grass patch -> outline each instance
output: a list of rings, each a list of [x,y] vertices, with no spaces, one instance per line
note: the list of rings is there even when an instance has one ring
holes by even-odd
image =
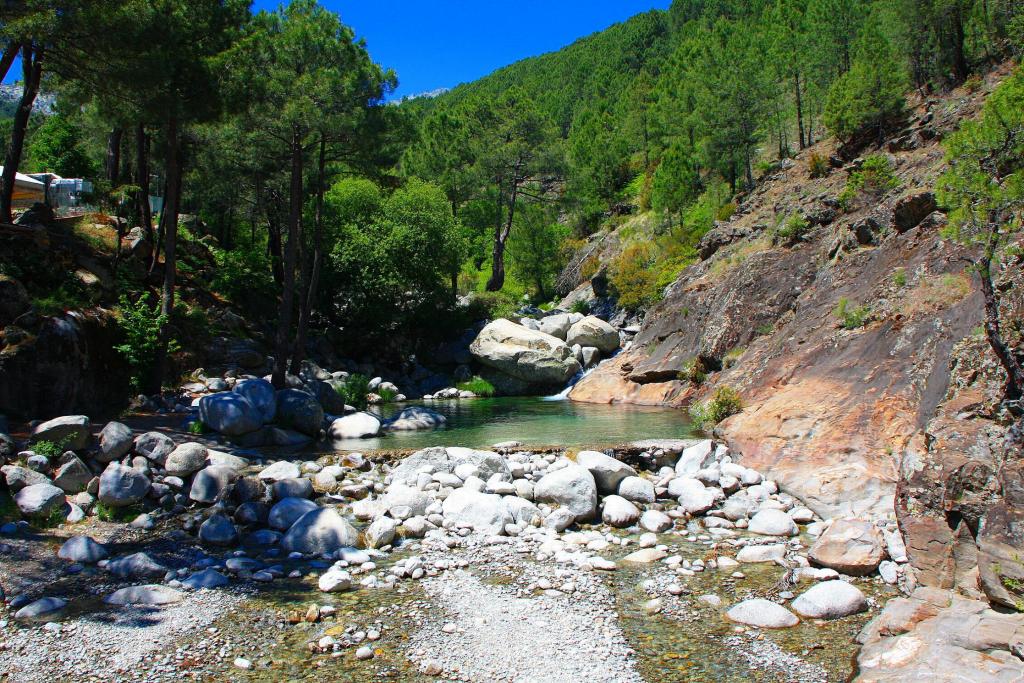
[[[716,425],[726,418],[742,411],[743,405],[739,394],[734,388],[727,386],[721,386],[716,389],[711,398],[706,401],[696,404],[690,408],[690,416],[696,428],[702,431],[710,431]]]
[[[738,347],[733,349],[726,353],[721,362],[723,369],[727,369],[736,365],[746,349],[742,347]]]
[[[678,375],[679,380],[690,382],[693,385],[698,385],[704,382],[707,376],[707,370],[704,364],[699,357],[695,357],[686,361]]]
[[[876,154],[867,157],[859,170],[853,172],[838,199],[844,210],[851,211],[858,199],[877,199],[899,186],[899,180],[895,175],[887,157],[881,154]]]
[[[814,152],[809,156],[808,164],[809,174],[811,178],[824,178],[830,173],[830,165],[828,160],[824,155]]]
[[[801,214],[793,214],[787,218],[784,222],[775,229],[775,239],[776,243],[787,245],[802,241],[809,232],[811,227],[808,221]]]
[[[143,509],[141,505],[135,505],[124,507],[115,507],[109,506],[101,502],[97,502],[95,508],[97,518],[105,522],[127,523],[132,521],[139,515],[143,513]]]
[[[468,391],[472,392],[478,396],[487,397],[493,396],[496,392],[495,387],[487,380],[475,375],[472,379],[457,384],[455,387],[461,391]]]
[[[388,387],[378,387],[375,392],[380,398],[383,403],[390,403],[395,401],[398,395],[397,391]]]
[[[907,283],[907,277],[906,272],[904,268],[900,267],[900,268],[895,269],[892,279],[894,285],[899,288],[905,287]]]
[[[350,405],[359,410],[365,410],[368,404],[369,384],[369,378],[361,374],[356,373],[348,376],[342,385],[335,385],[335,390],[342,399],[346,405]]]
[[[573,302],[570,306],[570,312],[586,315],[590,314],[590,302],[585,300],[580,299]]]
[[[903,311],[908,317],[917,313],[938,311],[946,309],[960,302],[971,293],[971,281],[964,273],[954,274],[948,273],[924,278],[908,293],[904,303]]]

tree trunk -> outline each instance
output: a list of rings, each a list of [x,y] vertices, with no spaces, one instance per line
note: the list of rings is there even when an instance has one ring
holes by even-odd
[[[502,290],[505,278],[505,269],[504,258],[505,246],[513,225],[519,184],[517,180],[513,180],[511,193],[508,205],[508,216],[504,226],[496,229],[495,240],[492,250],[492,274],[486,285],[486,290],[492,292]]]
[[[798,70],[794,74],[797,122],[798,124],[799,147],[802,151],[809,144],[806,140],[803,117],[802,100],[800,78]]]
[[[140,189],[139,194],[139,221],[146,237],[155,250],[155,237],[152,222],[152,217],[149,197],[150,191],[149,165],[148,161],[149,147],[149,139],[143,123],[139,122],[136,126],[136,162],[137,184]]]
[[[291,146],[291,164],[289,198],[288,241],[285,250],[285,261],[283,274],[282,297],[275,343],[275,361],[272,382],[276,389],[285,389],[289,342],[289,329],[292,319],[295,290],[295,274],[301,215],[303,182],[302,175],[303,166],[301,136],[297,128],[293,127]]]
[[[0,179],[0,221],[13,222],[12,204],[16,175],[21,161],[28,124],[34,102],[38,93],[42,71],[43,48],[26,44],[22,47],[23,91],[14,115],[10,142],[5,159],[3,173]]]
[[[279,218],[275,209],[266,204],[266,214],[268,226],[267,248],[268,254],[271,260],[272,276],[277,286],[282,286],[284,281],[283,266],[282,243],[282,233]]]
[[[962,10],[958,7],[954,7],[952,14],[951,21],[953,60],[954,77],[958,83],[964,81],[969,75],[969,66],[966,59],[964,47],[965,39]]]
[[[308,280],[306,296],[301,307],[291,363],[291,370],[292,374],[298,374],[304,355],[309,323],[315,305],[322,257],[322,220],[324,197],[325,166],[326,162],[326,142],[321,134],[319,148],[315,210],[314,217],[313,256],[311,270]]]
[[[116,188],[119,183],[120,176],[121,156],[121,146],[123,134],[123,128],[117,127],[111,130],[107,138],[107,145],[105,163],[106,178],[110,183],[112,189]]]
[[[167,373],[170,336],[170,317],[173,312],[175,300],[176,268],[176,244],[177,240],[181,171],[179,143],[179,124],[176,116],[172,114],[167,122],[167,148],[166,159],[167,187],[161,222],[164,232],[164,269],[160,311],[167,319],[160,332],[160,342],[158,352],[156,376],[154,380],[156,391],[160,390]]]
[[[998,300],[992,283],[991,266],[994,258],[998,232],[997,228],[993,227],[985,252],[977,267],[981,282],[981,288],[984,299],[985,321],[984,326],[987,339],[993,351],[1007,374],[1007,380],[1005,390],[1006,398],[1013,401],[1024,396],[1024,372],[1013,351],[1006,343],[1001,335]]]

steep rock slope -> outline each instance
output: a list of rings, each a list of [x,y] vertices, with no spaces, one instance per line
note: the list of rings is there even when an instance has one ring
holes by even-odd
[[[945,216],[936,212],[930,191],[944,167],[941,138],[978,112],[986,94],[1008,73],[1005,69],[991,74],[980,90],[958,90],[943,98],[916,102],[907,128],[878,151],[887,155],[900,182],[897,188],[842,212],[836,200],[860,160],[844,160],[832,142],[821,143],[764,180],[728,223],[717,225],[701,242],[702,260],[686,269],[647,316],[631,348],[581,381],[569,396],[576,401],[654,403],[683,406],[725,383],[740,389],[746,409],[719,425],[718,432],[744,452],[746,464],[766,470],[821,515],[891,512],[900,456],[946,397],[952,349],[980,324],[982,305],[966,267],[969,254],[940,235]],[[695,386],[677,377],[694,357],[714,371],[705,385]],[[812,226],[798,241],[781,239],[776,228],[797,213]],[[831,159],[833,168],[825,178],[812,178],[808,167],[812,152]],[[847,311],[867,315],[863,325],[843,325],[835,310],[845,299]]]

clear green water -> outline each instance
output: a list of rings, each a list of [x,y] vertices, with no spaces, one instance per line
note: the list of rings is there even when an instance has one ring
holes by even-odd
[[[445,415],[448,420],[447,429],[406,433],[390,433],[380,438],[355,440],[342,446],[341,450],[360,450],[408,448],[415,449],[441,445],[446,446],[485,447],[497,442],[518,441],[530,446],[589,446],[616,445],[642,439],[688,438],[694,436],[691,424],[685,411],[669,408],[575,403],[567,400],[547,400],[535,397],[519,398],[481,398],[458,401],[432,401],[422,404]],[[388,418],[412,404],[386,405],[376,409],[382,417]]]

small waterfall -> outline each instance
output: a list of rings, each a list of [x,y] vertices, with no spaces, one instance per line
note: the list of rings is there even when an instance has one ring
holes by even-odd
[[[618,354],[618,350],[615,353],[586,370],[582,370],[572,377],[562,391],[554,395],[544,397],[544,401],[558,401],[567,400],[569,394],[574,386],[585,377],[592,373],[603,364],[613,359]]]

